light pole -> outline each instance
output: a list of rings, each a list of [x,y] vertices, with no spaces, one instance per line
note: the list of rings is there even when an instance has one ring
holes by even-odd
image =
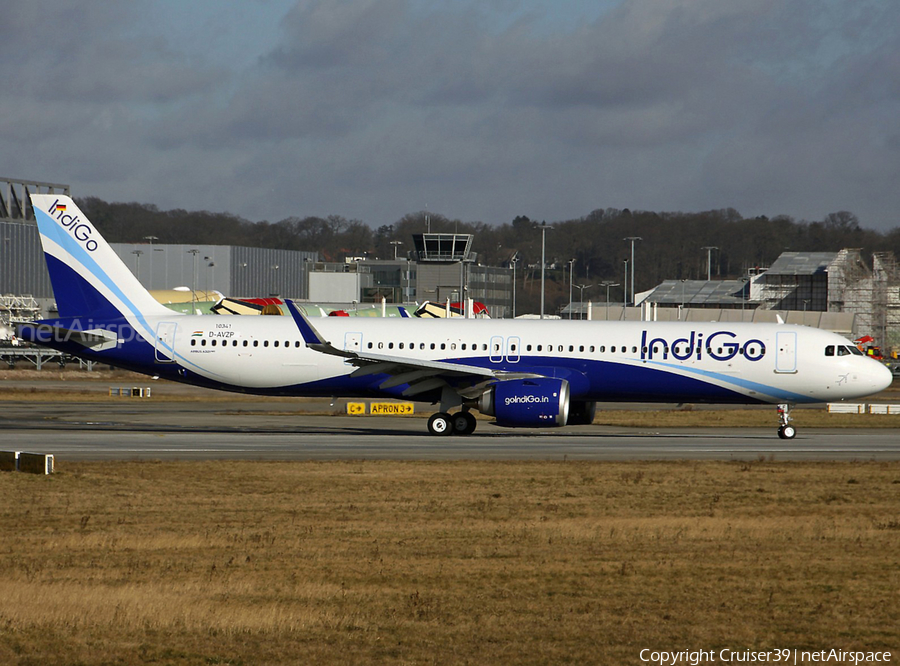
[[[144,252],[141,250],[135,250],[131,252],[136,256],[136,276],[139,282],[140,280],[140,257]]]
[[[393,253],[395,262],[396,261],[398,257],[398,246],[403,244],[403,242],[401,241],[390,241],[390,243],[393,247]]]
[[[164,277],[163,282],[163,288],[165,289],[168,282],[168,254],[165,248],[160,248],[153,248],[153,253],[160,252],[165,253]],[[153,268],[154,262],[151,257],[151,288],[153,283]]]
[[[627,237],[622,240],[631,241],[631,301],[634,305],[635,296],[634,271],[635,241],[640,241],[643,239],[640,237]]]
[[[513,272],[512,279],[512,318],[516,318],[516,266],[519,260],[519,254],[517,250],[513,255],[510,260]]]
[[[575,285],[575,287],[580,289],[580,301],[583,310],[584,301],[583,294],[584,296],[584,290],[594,286],[589,284],[590,285]],[[571,305],[570,307],[570,314],[571,312]]]
[[[606,287],[606,320],[609,321],[609,293],[610,287],[615,287],[620,286],[619,283],[615,283],[611,281],[604,281],[600,283],[600,286]]]
[[[545,313],[545,269],[546,265],[545,256],[545,240],[547,228],[546,221],[543,221],[540,228],[542,233],[541,260],[541,294],[540,305],[541,303],[540,319],[544,319]]]
[[[745,304],[749,297],[749,289],[746,297],[744,293],[745,287],[750,281],[750,277],[741,277],[742,286],[741,293],[742,317],[741,321],[744,322],[744,316]]]
[[[715,246],[705,246],[700,249],[707,250],[708,256],[707,266],[708,268],[708,274],[707,281],[711,281],[711,252],[714,250],[718,250],[719,248]]]
[[[280,268],[280,264],[271,264],[271,270],[273,271],[272,276],[272,290],[270,293],[270,297],[278,297],[281,291],[275,291],[275,289],[278,285],[278,269]]]
[[[573,267],[576,260],[575,257],[568,262],[569,266],[569,276],[570,280],[569,289],[569,319],[572,320],[572,304],[573,278]]]
[[[624,287],[623,292],[623,318],[626,310],[628,299],[628,268],[629,260],[625,258],[624,263],[624,278],[623,283]]]
[[[685,282],[686,280],[682,277],[681,282],[682,289],[681,310],[679,313],[679,321],[682,317],[684,312],[685,304]]]
[[[192,264],[192,314],[194,314],[195,307],[194,305],[196,298],[197,264],[197,256],[201,250],[195,249],[191,249],[186,252],[193,255]]]
[[[209,268],[212,268],[212,281],[211,279],[213,289],[214,289],[215,277],[215,261],[210,261],[207,266],[207,277],[205,277],[205,281],[207,284],[206,290],[209,291],[209,282],[208,278]]]

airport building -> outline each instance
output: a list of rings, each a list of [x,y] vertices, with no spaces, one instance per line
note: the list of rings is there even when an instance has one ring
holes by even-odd
[[[769,268],[752,271],[742,280],[668,280],[636,299],[649,308],[678,309],[755,310],[795,314],[794,319],[800,319],[808,325],[823,327],[855,338],[868,334],[876,340],[875,344],[886,349],[900,349],[900,268],[892,252],[874,252],[871,267],[863,260],[860,249],[847,248],[837,252],[783,252]]]
[[[224,295],[237,298],[277,296],[302,300],[308,295],[308,266],[315,263],[319,257],[317,252],[296,251],[225,245],[156,244],[146,243],[137,244],[111,243],[113,249],[147,289],[160,290],[185,287],[198,291],[219,291]]]
[[[484,266],[477,264],[477,253],[471,251],[474,236],[470,234],[426,233],[413,235],[414,250],[405,257],[385,260],[349,258],[344,262],[318,262],[310,265],[308,300],[315,303],[380,303],[382,299],[391,304],[410,304],[428,301],[444,304],[448,300],[454,303],[468,298],[484,304],[493,318],[510,317],[512,310],[512,269]]]

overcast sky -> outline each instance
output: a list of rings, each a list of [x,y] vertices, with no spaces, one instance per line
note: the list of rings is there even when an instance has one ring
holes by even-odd
[[[72,184],[73,195],[233,213],[252,220],[335,214],[380,226],[423,208],[468,221],[504,223],[521,214],[548,222],[582,216],[597,208],[686,211],[733,207],[746,216],[785,214],[813,221],[840,210],[854,211],[866,228],[900,227],[900,3],[895,0],[362,0],[4,0],[0,20],[0,62],[4,73],[0,105],[0,176]]]

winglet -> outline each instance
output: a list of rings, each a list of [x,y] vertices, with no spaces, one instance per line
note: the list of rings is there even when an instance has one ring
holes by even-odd
[[[308,320],[302,313],[292,299],[285,299],[288,309],[304,340],[307,346],[316,345],[329,345],[330,343],[310,324]]]
[[[304,340],[307,347],[316,351],[327,354],[349,359],[357,358],[359,356],[354,352],[341,350],[336,348],[319,333],[312,325],[296,304],[290,299],[285,299],[288,309]]]

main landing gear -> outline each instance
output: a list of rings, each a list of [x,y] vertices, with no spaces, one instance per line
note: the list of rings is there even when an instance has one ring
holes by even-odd
[[[429,419],[427,428],[430,434],[435,435],[469,435],[473,433],[476,427],[477,423],[475,416],[465,409],[452,415],[444,412],[440,412],[432,415]]]
[[[777,409],[778,409],[779,422],[778,435],[781,439],[793,439],[796,434],[796,430],[794,426],[790,425],[791,418],[790,414],[791,404],[779,404]]]

